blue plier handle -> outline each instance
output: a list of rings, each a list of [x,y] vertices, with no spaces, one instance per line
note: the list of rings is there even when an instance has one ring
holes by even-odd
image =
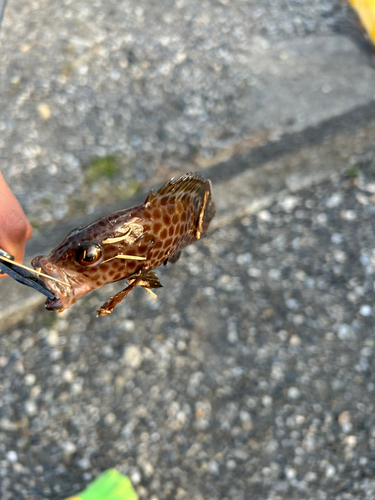
[[[0,259],[0,274],[4,273],[15,280],[38,291],[50,299],[55,299],[56,295],[51,291],[41,279],[35,276],[25,269],[21,267],[16,263],[12,262],[12,263]],[[6,252],[0,248],[0,256],[6,257],[7,259],[14,260],[14,257]]]

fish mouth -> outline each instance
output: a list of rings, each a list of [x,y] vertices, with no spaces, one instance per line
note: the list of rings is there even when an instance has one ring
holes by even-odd
[[[52,299],[48,298],[47,299],[45,303],[45,306],[48,311],[57,311],[61,312],[66,309],[65,308],[63,305],[62,301],[60,298],[56,298]]]
[[[33,259],[31,263],[36,272],[40,271],[49,276],[53,279],[43,276],[38,276],[45,284],[56,296],[54,299],[47,299],[45,305],[47,310],[52,311],[58,310],[60,312],[70,307],[75,302],[74,295],[73,285],[67,274],[59,267],[51,263],[48,259],[48,257],[42,256],[38,256]]]
[[[51,255],[47,256],[39,256],[34,258],[31,263],[36,272],[40,271],[54,279],[46,277],[40,276],[40,278],[57,297],[53,299],[47,299],[45,305],[48,311],[52,311],[56,310],[60,312],[71,307],[79,299],[91,291],[94,287],[92,282],[80,273],[70,269],[64,269],[51,261]]]

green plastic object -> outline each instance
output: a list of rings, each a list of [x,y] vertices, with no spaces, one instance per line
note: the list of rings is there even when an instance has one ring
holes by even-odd
[[[139,500],[128,477],[124,476],[114,469],[109,469],[92,482],[84,491],[75,496],[67,498],[66,500]]]

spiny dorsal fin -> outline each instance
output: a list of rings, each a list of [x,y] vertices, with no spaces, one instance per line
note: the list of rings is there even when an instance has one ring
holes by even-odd
[[[146,204],[147,203],[152,203],[153,200],[155,200],[156,196],[152,191],[150,191],[144,203]]]
[[[211,193],[210,182],[206,180],[198,173],[187,173],[176,179],[172,178],[160,188],[154,196],[153,204],[160,203],[163,205],[167,203],[172,203],[179,199],[188,199],[192,201],[197,198],[200,199],[204,191],[209,190]]]
[[[172,194],[176,196],[184,192],[184,191],[188,192],[193,190],[202,186],[206,181],[200,174],[191,172],[183,175],[176,179],[172,178],[161,187],[157,192],[155,196],[160,197],[168,194]]]
[[[197,219],[197,227],[196,236],[198,240],[206,231],[211,220],[215,214],[215,206],[212,200],[211,183],[209,180],[205,180],[200,174],[191,172],[183,175],[176,179],[172,178],[159,189],[156,194],[152,194],[152,206],[173,204],[179,201],[184,202],[187,207],[192,209]],[[146,201],[150,201],[150,196]]]

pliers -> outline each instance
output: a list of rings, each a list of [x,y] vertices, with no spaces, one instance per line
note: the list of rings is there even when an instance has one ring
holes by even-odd
[[[9,260],[6,261],[0,258],[0,274],[6,274],[15,280],[36,290],[44,295],[49,299],[53,299],[57,298],[55,294],[51,291],[41,279],[36,276],[34,276],[31,272],[14,262],[8,262],[10,261],[14,261],[14,257],[6,252],[0,248],[0,257],[4,257]]]

